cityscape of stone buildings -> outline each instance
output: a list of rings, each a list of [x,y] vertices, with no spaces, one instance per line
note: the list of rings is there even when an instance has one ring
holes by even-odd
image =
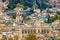
[[[55,8],[53,7],[53,8],[48,8],[46,10],[44,10],[41,12],[40,9],[34,9],[35,13],[32,14],[33,15],[27,16],[31,18],[31,20],[24,20],[25,17],[26,17],[26,14],[28,14],[30,12],[31,9],[29,8],[25,10],[23,10],[23,8],[18,8],[17,6],[14,10],[9,10],[7,12],[4,12],[4,10],[1,8],[4,7],[7,8],[7,6],[8,4],[6,4],[6,2],[5,3],[1,2],[1,0],[0,0],[0,40],[25,40],[25,38],[29,33],[35,33],[37,35],[37,37],[39,37],[39,39],[38,40],[53,40],[50,38],[52,35],[54,36],[57,37],[57,36],[60,36],[60,32],[59,31],[60,30],[60,20],[56,20],[53,22],[52,23],[44,23],[44,20],[48,20],[49,17],[55,17],[56,13],[58,11],[60,12],[60,3],[57,2],[60,2],[60,0],[49,0],[53,2],[53,1],[56,2],[56,7]],[[11,15],[16,14],[17,16],[16,16],[16,19],[14,19],[11,17]],[[53,13],[48,13],[47,10],[53,11]],[[41,13],[43,13],[42,15]],[[53,3],[52,4],[53,4]],[[52,5],[53,6],[53,5]],[[24,16],[23,16],[24,15]]]

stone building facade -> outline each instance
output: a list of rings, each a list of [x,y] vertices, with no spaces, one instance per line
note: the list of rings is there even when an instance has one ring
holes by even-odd
[[[10,26],[2,24],[0,24],[0,40],[25,40],[25,37],[30,33],[35,33],[37,37],[41,38],[37,40],[44,39],[44,40],[49,39],[46,37],[53,35],[57,35],[55,34],[59,31],[55,30],[53,30],[51,26],[49,27],[25,27],[27,26],[21,27],[23,26],[20,27]]]

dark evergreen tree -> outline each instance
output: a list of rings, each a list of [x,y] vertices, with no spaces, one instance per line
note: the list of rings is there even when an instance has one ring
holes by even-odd
[[[2,0],[2,2],[5,2],[7,0]]]
[[[12,10],[15,8],[16,8],[16,0],[9,0],[9,3],[7,7]]]

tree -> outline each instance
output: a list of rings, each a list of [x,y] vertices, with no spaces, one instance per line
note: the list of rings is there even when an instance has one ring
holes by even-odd
[[[60,20],[60,16],[58,15],[56,15],[56,20]]]
[[[8,4],[8,6],[7,7],[12,10],[15,8],[16,8],[16,4]]]
[[[2,2],[5,2],[7,0],[2,0]]]
[[[41,12],[47,8],[47,4],[44,2],[47,0],[40,0],[40,2],[38,1],[35,2],[37,3],[39,10],[40,8]]]
[[[25,6],[23,4],[19,3],[18,2],[17,7],[25,8]]]
[[[53,11],[47,10],[48,13],[53,13]]]
[[[16,19],[16,14],[12,15],[12,18],[15,19]]]
[[[13,3],[16,4],[16,0],[9,0],[9,3]]]
[[[29,8],[30,6],[32,9],[33,3],[35,0],[25,0],[25,1]]]
[[[35,34],[34,33],[30,33],[26,36],[25,40],[37,40],[37,38]]]
[[[57,11],[57,15],[60,15],[60,12]]]
[[[31,18],[30,17],[26,17],[26,20],[30,20]]]
[[[60,20],[60,12],[57,11],[56,20]]]
[[[54,22],[54,20],[51,16],[48,20],[49,24],[50,23]]]
[[[43,0],[41,1],[47,2],[50,0]]]
[[[32,9],[31,8],[30,13],[34,13],[34,9]]]
[[[48,23],[48,20],[44,20],[45,23]]]
[[[57,20],[60,20],[60,17],[58,17]]]
[[[31,16],[29,15],[34,14],[34,10],[32,8],[29,13],[28,12],[27,16]]]
[[[7,7],[12,10],[15,8],[16,8],[16,0],[9,0],[9,3]]]

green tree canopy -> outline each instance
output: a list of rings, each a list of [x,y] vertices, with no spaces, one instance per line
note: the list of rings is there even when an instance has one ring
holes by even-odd
[[[51,23],[55,21],[56,20],[60,20],[60,16],[59,15],[55,15],[55,17],[51,17],[47,20],[44,20],[45,23]]]
[[[2,2],[5,2],[7,0],[2,0]]]
[[[56,15],[56,20],[60,20],[60,16],[58,15]]]
[[[9,3],[7,7],[12,10],[15,8],[16,8],[16,0],[9,0]]]
[[[57,15],[60,15],[60,12],[57,11]]]
[[[28,20],[32,20],[31,19],[30,17],[26,17],[27,22]]]
[[[16,19],[16,14],[12,15],[12,18],[15,19]]]
[[[45,23],[48,23],[48,20],[44,20]]]
[[[43,0],[41,1],[47,2],[50,0]]]
[[[18,2],[17,7],[20,7],[24,9],[25,8],[27,7],[23,4],[19,3]]]

